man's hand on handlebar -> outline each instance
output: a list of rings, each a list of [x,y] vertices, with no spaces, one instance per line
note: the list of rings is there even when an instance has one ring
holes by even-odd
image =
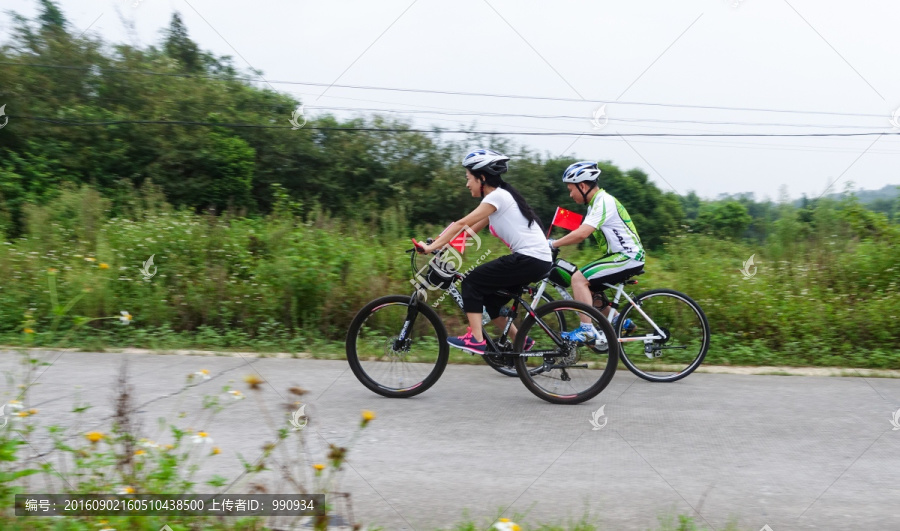
[[[556,247],[553,245],[554,239],[548,239],[548,244],[551,250],[552,254],[552,259],[554,262],[557,258],[560,251],[559,247]]]

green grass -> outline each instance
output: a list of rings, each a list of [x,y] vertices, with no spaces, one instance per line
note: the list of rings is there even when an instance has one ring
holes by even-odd
[[[402,214],[387,210],[377,226],[341,221],[322,215],[300,220],[281,209],[265,219],[199,215],[173,210],[160,201],[145,201],[158,206],[135,210],[130,219],[104,218],[105,203],[94,191],[88,188],[66,191],[45,207],[28,206],[28,235],[0,246],[0,343],[39,346],[60,344],[93,351],[130,346],[159,350],[194,349],[310,353],[324,357],[340,357],[348,324],[360,308],[378,296],[411,293],[408,237],[434,235],[438,226],[406,231]],[[840,220],[836,213],[823,208],[815,229],[779,225],[764,243],[731,241],[700,234],[674,234],[663,248],[650,251],[646,271],[633,293],[656,287],[670,287],[688,294],[703,307],[711,325],[711,346],[705,364],[715,365],[832,366],[900,370],[900,299],[895,271],[900,271],[900,254],[884,251],[900,244],[900,232],[893,226],[871,234]],[[60,302],[79,298],[69,315],[95,319],[128,310],[135,318],[127,327],[113,320],[90,323],[75,331],[78,322],[71,318],[57,319],[60,304],[49,299],[50,275],[54,276]],[[428,303],[436,305],[450,334],[464,331],[463,315],[448,296],[438,303],[439,292],[430,292]],[[492,258],[508,252],[498,240],[484,236],[482,249],[468,251],[462,268],[467,268],[489,249]],[[593,243],[582,248],[565,248],[561,257],[582,264],[597,255]],[[752,253],[759,269],[753,278],[745,279],[738,269]],[[144,280],[140,267],[153,254],[156,275]],[[478,358],[454,354],[454,363],[481,363]]]

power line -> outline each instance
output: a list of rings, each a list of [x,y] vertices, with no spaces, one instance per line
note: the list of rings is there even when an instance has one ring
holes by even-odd
[[[554,119],[586,122],[589,117],[585,116],[561,115],[542,115],[461,111],[453,112],[422,110],[400,110],[373,108],[339,107],[322,106],[312,106],[311,110],[361,111],[377,113],[387,113],[421,115],[456,116],[528,118],[547,120]],[[609,117],[609,122],[640,123],[646,122],[653,123],[665,123],[711,125],[771,126],[776,127],[799,127],[837,129],[882,129],[885,127],[879,126],[846,125],[828,124],[801,124],[779,123],[749,122],[707,121],[699,120],[669,120],[646,118],[615,118]],[[304,108],[310,109],[309,105]]]
[[[714,106],[628,101],[596,100],[542,96],[533,96],[513,94],[502,94],[424,89],[337,84],[297,81],[267,80],[268,84],[280,84],[383,91],[428,94],[500,98],[601,104],[606,103],[614,103],[618,105],[632,105],[679,108],[741,111],[820,115],[885,118],[882,114],[844,113],[826,111],[812,111],[742,107]],[[222,80],[257,82],[255,78],[239,76],[222,76],[176,73],[159,72],[101,67],[102,70],[114,72],[144,75]],[[32,63],[0,62],[0,65],[58,69],[83,70],[91,70],[95,66],[85,67],[66,65],[51,65]]]
[[[859,153],[859,148],[823,146],[795,145],[783,145],[767,143],[737,142],[724,142],[715,140],[699,139],[694,142],[680,142],[663,139],[655,141],[640,139],[633,142],[641,145],[650,144],[664,146],[686,146],[704,148],[749,149],[776,150],[793,152],[830,153]],[[894,155],[900,155],[900,151],[892,150],[868,150],[869,154]]]
[[[836,133],[673,133],[601,133],[513,131],[489,131],[434,129],[401,128],[353,127],[332,127],[310,126],[303,129],[323,131],[356,132],[411,132],[427,134],[462,134],[497,135],[554,136],[613,137],[813,137],[850,137],[873,136],[900,136],[900,132]],[[270,129],[295,129],[290,126],[241,123],[225,123],[173,120],[130,120],[82,121],[63,120],[44,117],[7,115],[12,119],[22,119],[55,125],[75,126],[144,125],[170,125]]]
[[[312,110],[382,113],[413,115],[458,116],[479,118],[488,117],[520,118],[544,120],[560,120],[584,122],[588,120],[588,116],[564,115],[551,115],[481,112],[458,109],[433,110],[429,107],[408,110],[366,107],[316,106],[304,105],[305,109]],[[609,123],[620,122],[624,124],[644,123],[718,125],[762,127],[788,127],[826,129],[884,129],[880,126],[825,124],[795,124],[789,123],[710,121],[698,120],[670,120],[647,118],[617,118],[609,117]],[[223,108],[223,104],[199,101],[153,99],[154,103],[159,103],[189,105],[193,107]],[[245,104],[238,104],[237,111],[252,109],[271,111],[284,104],[278,103],[267,104],[263,103]],[[88,99],[102,101],[123,101],[120,99],[107,96],[93,96]],[[423,107],[417,105],[405,104],[414,107]]]

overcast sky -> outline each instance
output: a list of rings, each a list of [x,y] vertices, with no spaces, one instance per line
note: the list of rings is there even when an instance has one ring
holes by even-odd
[[[257,68],[276,89],[295,94],[304,104],[307,117],[329,112],[345,118],[367,111],[334,109],[381,109],[409,119],[417,126],[452,128],[475,125],[480,130],[515,132],[621,133],[834,133],[899,132],[889,121],[900,105],[900,71],[897,54],[900,2],[861,0],[851,3],[834,0],[724,0],[617,2],[578,1],[464,0],[450,2],[434,0],[333,1],[136,0],[60,0],[60,4],[73,26],[113,42],[156,44],[173,11],[180,11],[194,41],[219,55],[232,55],[237,66]],[[510,134],[508,138],[542,153],[610,161],[623,168],[643,168],[661,188],[713,198],[722,193],[754,192],[758,199],[777,199],[783,184],[791,197],[818,196],[833,182],[832,191],[842,191],[847,181],[867,190],[900,183],[900,137],[719,138],[527,136]],[[327,87],[332,84],[539,97],[544,99],[453,95]],[[34,0],[5,0],[4,7],[30,17],[37,13]],[[8,34],[10,17],[0,16],[1,34]],[[319,82],[325,86],[281,84],[275,81]],[[695,106],[791,111],[704,109]],[[134,23],[135,36],[126,31],[125,20]],[[605,102],[604,116],[590,122]],[[464,115],[423,114],[423,110]]]

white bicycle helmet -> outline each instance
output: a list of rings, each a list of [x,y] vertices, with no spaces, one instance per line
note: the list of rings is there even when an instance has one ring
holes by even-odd
[[[462,165],[469,170],[483,172],[492,175],[498,176],[506,172],[508,168],[507,162],[511,159],[510,158],[497,152],[487,149],[479,149],[470,153],[463,158]]]
[[[565,171],[562,180],[565,183],[569,183],[576,184],[582,182],[597,181],[601,172],[596,162],[588,161],[582,161],[570,165]]]

